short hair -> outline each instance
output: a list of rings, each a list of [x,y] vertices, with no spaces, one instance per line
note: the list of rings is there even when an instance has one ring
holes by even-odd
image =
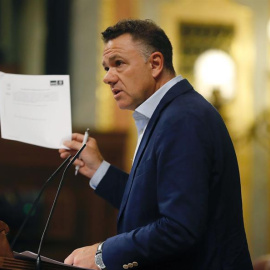
[[[120,21],[113,26],[108,27],[102,34],[102,38],[105,43],[127,33],[131,35],[134,41],[141,41],[145,47],[145,51],[143,51],[144,56],[148,58],[153,52],[159,52],[163,54],[164,60],[164,65],[166,69],[173,73],[175,73],[172,61],[173,51],[171,43],[169,39],[163,30],[156,24],[152,21],[148,19],[144,20],[125,19]]]

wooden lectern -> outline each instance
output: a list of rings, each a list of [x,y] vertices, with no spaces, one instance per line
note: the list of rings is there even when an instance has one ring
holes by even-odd
[[[14,256],[7,239],[6,236],[9,231],[9,227],[2,221],[0,221],[0,269],[7,270],[35,270],[36,268],[36,261],[33,259],[21,260],[23,259],[15,259]],[[65,265],[61,265],[48,262],[43,262],[42,260],[41,265],[41,269],[44,270],[66,270],[83,269],[81,268]]]

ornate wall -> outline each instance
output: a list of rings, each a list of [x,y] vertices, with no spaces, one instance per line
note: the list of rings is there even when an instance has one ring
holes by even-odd
[[[119,154],[119,161],[117,155],[108,157],[112,163],[121,161],[121,165],[124,169],[129,170],[136,142],[136,132],[130,112],[118,110],[108,87],[102,81],[104,74],[101,64],[103,44],[100,38],[100,32],[110,25],[123,18],[133,17],[154,19],[168,33],[174,48],[174,64],[178,72],[195,84],[193,68],[198,56],[207,49],[212,47],[222,49],[229,53],[236,65],[236,90],[235,97],[222,107],[222,113],[233,139],[238,157],[242,182],[242,189],[245,225],[253,259],[270,251],[270,236],[269,232],[270,216],[269,192],[270,188],[269,143],[269,114],[264,112],[270,108],[270,63],[269,59],[270,43],[266,35],[266,25],[269,18],[269,0],[146,0],[63,0],[70,2],[71,8],[70,18],[69,55],[69,68],[71,79],[73,130],[78,131],[89,127],[92,133],[100,139],[106,153],[111,151],[111,141],[108,136],[118,137],[116,145],[122,149],[118,153],[117,148],[114,154]],[[48,0],[24,0],[18,7],[13,0],[0,0],[1,23],[0,28],[0,67],[2,71],[26,74],[42,74],[45,70],[46,55],[45,50],[46,35],[48,31],[46,17],[50,15],[46,6]],[[20,190],[25,187],[24,191],[34,183],[36,188],[38,183],[33,180],[40,176],[46,176],[58,162],[51,163],[39,156],[38,162],[44,162],[45,166],[34,163],[30,171],[31,162],[25,163],[23,153],[16,155],[14,146],[1,139],[4,156],[10,150],[16,157],[17,163],[4,159],[0,160],[0,166],[4,176],[1,188],[11,184]],[[92,193],[86,204],[79,202],[76,209],[70,206],[76,217],[82,215],[79,209],[87,207],[90,219],[84,222],[93,230],[97,228],[96,218],[103,221],[107,213],[105,209],[100,216],[91,210]],[[80,196],[82,188],[78,183],[78,189],[73,192],[67,191],[66,198]],[[73,234],[75,228],[80,229],[83,224],[69,227],[62,233]],[[96,240],[96,235],[84,229],[87,239]],[[38,148],[27,146],[28,152],[39,153]],[[8,189],[1,189],[6,194],[10,194]],[[48,158],[54,154],[45,152]],[[84,241],[82,236],[77,243]],[[64,235],[61,244],[65,243]],[[68,235],[66,241],[71,241]],[[105,225],[103,232],[108,229]],[[0,199],[4,198],[2,192]],[[85,199],[88,193],[83,195]]]

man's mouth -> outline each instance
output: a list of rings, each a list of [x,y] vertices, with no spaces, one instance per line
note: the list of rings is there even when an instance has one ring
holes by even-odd
[[[121,90],[113,89],[112,91],[114,96],[115,96],[121,92]]]

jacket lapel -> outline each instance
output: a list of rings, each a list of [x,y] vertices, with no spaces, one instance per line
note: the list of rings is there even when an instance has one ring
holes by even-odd
[[[123,196],[118,216],[118,221],[119,221],[127,202],[128,197],[133,183],[134,176],[139,165],[144,152],[154,130],[160,116],[160,115],[166,106],[177,96],[181,95],[191,89],[192,89],[192,87],[186,79],[184,79],[172,87],[165,95],[160,102],[150,120],[146,129],[139,147],[137,151],[133,165],[130,173],[129,176]]]

